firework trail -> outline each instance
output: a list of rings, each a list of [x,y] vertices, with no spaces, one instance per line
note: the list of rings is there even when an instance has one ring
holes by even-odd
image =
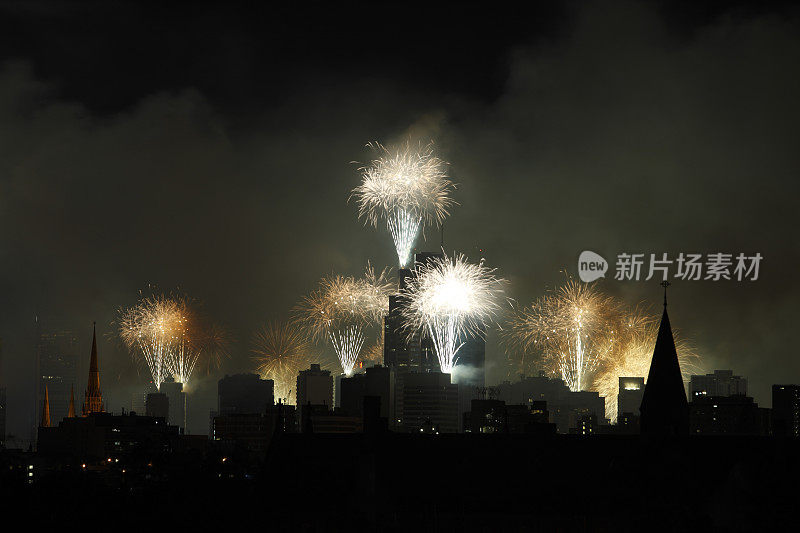
[[[152,296],[140,300],[139,304],[126,310],[120,311],[119,324],[119,334],[131,353],[137,360],[145,362],[151,374],[153,382],[157,390],[165,379],[170,376],[169,363],[179,327],[181,316],[180,310],[176,301],[164,296]]]
[[[314,341],[329,340],[338,357],[345,375],[350,376],[363,346],[365,337],[365,328],[380,324],[382,318],[388,311],[388,297],[394,285],[388,281],[388,271],[384,269],[377,277],[372,267],[368,266],[364,277],[359,279],[351,277],[333,276],[325,277],[320,281],[319,288],[304,298],[295,309],[295,319]]]
[[[210,365],[219,362],[220,358],[226,356],[229,337],[225,329],[209,323],[201,317],[192,301],[185,297],[173,297],[165,295],[155,295],[141,299],[137,305],[125,310],[120,311],[119,326],[119,334],[131,353],[140,360],[145,361],[151,373],[156,390],[168,376],[187,386],[199,361],[205,357]]]
[[[309,366],[312,360],[317,358],[317,354],[313,344],[305,333],[293,324],[285,322],[270,323],[260,328],[256,333],[253,339],[251,351],[253,355],[253,359],[257,365],[257,371],[264,379],[272,379],[275,384],[275,396],[291,404],[296,403],[294,387],[298,373]]]
[[[447,178],[447,163],[434,155],[432,145],[414,147],[409,142],[397,149],[388,149],[378,143],[369,143],[370,147],[379,154],[368,166],[361,168],[362,183],[352,191],[351,198],[355,198],[359,208],[359,217],[376,227],[381,219],[385,222],[395,244],[400,267],[406,268],[410,261],[412,248],[421,228],[428,224],[442,223],[455,202],[449,197],[455,185]]]
[[[572,391],[586,390],[599,363],[611,355],[619,344],[621,335],[628,333],[632,327],[625,324],[626,316],[616,300],[602,293],[594,286],[570,280],[555,292],[538,300],[528,307],[517,311],[509,323],[506,334],[507,339],[518,352],[524,354],[534,351],[540,353],[540,363],[550,374],[561,377]]]
[[[615,422],[617,418],[617,402],[619,377],[647,377],[659,324],[658,317],[642,309],[625,306],[622,302],[601,292],[596,284],[584,284],[570,280],[564,286],[515,313],[504,330],[503,341],[518,371],[527,375],[537,366],[553,377],[560,377],[572,391],[587,390],[597,392],[606,399],[606,416]],[[684,378],[697,371],[699,358],[690,345],[674,333],[680,363]]]
[[[442,373],[451,373],[457,361],[457,353],[463,344],[459,339],[483,334],[485,326],[499,309],[499,303],[505,281],[496,277],[493,270],[481,264],[470,264],[462,254],[451,257],[434,258],[430,263],[418,265],[416,277],[409,279],[404,297],[406,301],[403,312],[405,323],[412,336],[420,330],[426,330],[433,342]]]

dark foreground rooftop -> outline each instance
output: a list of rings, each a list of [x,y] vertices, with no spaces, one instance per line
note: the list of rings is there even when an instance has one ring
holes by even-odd
[[[246,532],[252,523],[261,531],[677,531],[780,530],[793,524],[800,477],[799,442],[757,437],[646,439],[635,436],[415,435],[386,433],[381,435],[278,435],[266,456],[256,457],[236,450],[175,453],[154,463],[104,469],[39,463],[35,468],[47,470],[32,485],[3,480],[3,506],[36,521],[62,525],[68,520],[94,519],[100,530],[115,525],[224,527]],[[23,457],[3,453],[6,463]]]

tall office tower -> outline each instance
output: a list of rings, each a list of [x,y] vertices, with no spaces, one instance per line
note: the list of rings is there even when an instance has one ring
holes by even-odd
[[[145,414],[146,412],[147,399],[148,393],[139,391],[131,394],[131,397],[129,411],[141,416]]]
[[[642,397],[644,392],[645,384],[643,377],[619,377],[619,386],[617,402],[617,406],[618,420],[625,412],[637,418],[640,414],[639,410],[641,405]]]
[[[218,407],[217,411],[219,415],[238,414],[265,414],[268,408],[274,404],[274,381],[260,378],[258,374],[246,373],[242,374],[228,375],[218,381]]]
[[[6,387],[0,387],[0,448],[5,446],[6,424],[7,409],[6,396]]]
[[[298,375],[296,384],[297,406],[301,409],[309,404],[314,405],[324,405],[329,409],[333,409],[333,379],[329,370],[322,370],[319,364],[311,364],[309,369],[300,371]]]
[[[158,392],[160,393],[149,393],[146,397],[146,404],[144,412],[148,417],[162,418],[166,421],[169,421],[169,399],[166,394]]]
[[[96,338],[96,327],[93,325],[93,336],[90,360],[90,365],[85,395],[85,399],[82,410],[82,415],[86,416],[93,413],[100,413],[105,412],[102,400],[102,396],[100,386],[100,377]]]
[[[49,393],[51,419],[55,426],[68,414],[70,391],[72,387],[77,385],[79,363],[78,344],[77,336],[70,330],[43,331],[37,317],[36,366],[36,399],[34,415],[34,424],[38,425],[42,418],[42,413],[45,391],[46,387]]]
[[[772,431],[775,436],[783,436],[796,438],[800,438],[800,385],[776,385],[772,385]]]
[[[186,426],[187,402],[186,394],[183,390],[183,384],[179,382],[175,382],[173,378],[170,377],[161,383],[159,391],[167,397],[168,401],[168,424],[177,426],[185,431]]]
[[[724,397],[733,396],[747,396],[747,379],[740,376],[734,376],[732,370],[715,370],[713,374],[701,375],[693,375],[690,379],[690,400],[702,396]]]
[[[451,383],[450,374],[438,372],[412,373],[405,375],[403,386],[403,393],[402,411],[398,417],[402,422],[402,426],[406,431],[416,433],[423,432],[456,433],[459,427],[459,401],[458,386]]]

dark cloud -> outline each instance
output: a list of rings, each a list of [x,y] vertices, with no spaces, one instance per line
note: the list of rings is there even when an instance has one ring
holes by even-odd
[[[271,56],[232,53],[249,49],[250,35],[210,55],[206,77],[177,76],[154,88],[111,74],[125,97],[82,99],[92,83],[114,92],[102,70],[72,82],[35,52],[4,63],[0,69],[0,294],[0,335],[3,339],[3,381],[9,384],[12,432],[24,432],[33,373],[33,315],[81,329],[86,356],[92,319],[108,332],[116,307],[131,304],[147,283],[182,289],[205,302],[206,311],[231,327],[239,341],[222,372],[249,369],[247,341],[262,320],[282,317],[322,273],[358,273],[370,258],[376,265],[393,264],[394,253],[386,232],[365,228],[345,198],[358,179],[352,161],[368,158],[365,141],[433,136],[452,165],[459,204],[445,226],[445,247],[474,254],[477,248],[510,279],[512,296],[525,303],[562,280],[561,268],[574,273],[578,253],[588,248],[610,257],[619,252],[761,252],[765,258],[759,282],[677,283],[672,290],[672,322],[696,343],[709,368],[728,367],[749,377],[757,400],[768,405],[770,383],[800,379],[791,325],[797,320],[798,283],[794,275],[800,255],[793,214],[798,191],[798,19],[766,13],[745,16],[724,13],[682,32],[664,13],[637,3],[586,5],[570,17],[551,16],[558,31],[531,33],[531,39],[505,38],[504,48],[470,62],[469,50],[435,47],[444,71],[473,70],[452,82],[425,69],[388,69],[375,55],[346,69],[347,54],[328,65],[294,56],[292,69]],[[125,353],[106,338],[100,343],[104,386],[115,410],[128,403],[128,394],[141,381]],[[658,306],[658,285],[608,280],[605,286],[633,303],[645,300]],[[213,376],[200,383],[191,419],[193,430],[203,432],[216,390]],[[267,71],[274,60],[277,89],[260,102],[251,89],[231,89],[226,83],[269,85],[263,72],[256,78],[241,72]],[[490,382],[505,375],[501,354],[489,336]],[[189,47],[182,54],[201,64],[206,49]],[[504,73],[497,93],[484,76]],[[169,57],[155,69],[160,73],[183,60]],[[439,234],[431,231],[428,248],[438,247]],[[471,75],[485,91],[468,90]],[[148,64],[137,64],[139,77],[147,73]]]

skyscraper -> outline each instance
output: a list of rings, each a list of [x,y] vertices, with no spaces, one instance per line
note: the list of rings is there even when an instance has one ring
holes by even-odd
[[[160,384],[159,392],[165,395],[168,400],[168,424],[177,426],[185,431],[186,425],[186,394],[183,390],[183,384],[179,382],[175,382],[173,378],[169,377]]]
[[[639,411],[642,401],[645,386],[644,377],[619,377],[619,385],[617,401],[617,407],[618,423],[622,419],[623,415],[628,414],[625,418],[627,422],[631,422],[633,416],[637,421],[639,417]]]
[[[93,336],[90,361],[90,365],[84,403],[82,410],[82,415],[87,416],[93,413],[98,413],[105,412],[102,400],[100,385],[99,363],[98,359],[96,337],[96,325],[93,325]]]
[[[406,374],[403,385],[403,393],[402,412],[397,416],[401,419],[403,428],[409,432],[422,432],[457,433],[459,428],[459,401],[458,386],[451,383],[450,374],[438,372],[414,373]]]
[[[665,287],[664,308],[640,409],[641,416],[640,421],[642,434],[663,436],[676,435],[687,435],[689,431],[689,408],[667,310],[666,291]]]
[[[79,363],[78,344],[77,336],[71,330],[42,331],[41,324],[37,317],[36,364],[36,399],[33,424],[37,425],[41,422],[44,403],[45,389],[47,389],[50,402],[50,415],[52,423],[57,425],[68,414],[70,390],[77,384]]]
[[[772,431],[775,436],[783,436],[796,438],[800,438],[800,385],[776,385],[772,385]]]

